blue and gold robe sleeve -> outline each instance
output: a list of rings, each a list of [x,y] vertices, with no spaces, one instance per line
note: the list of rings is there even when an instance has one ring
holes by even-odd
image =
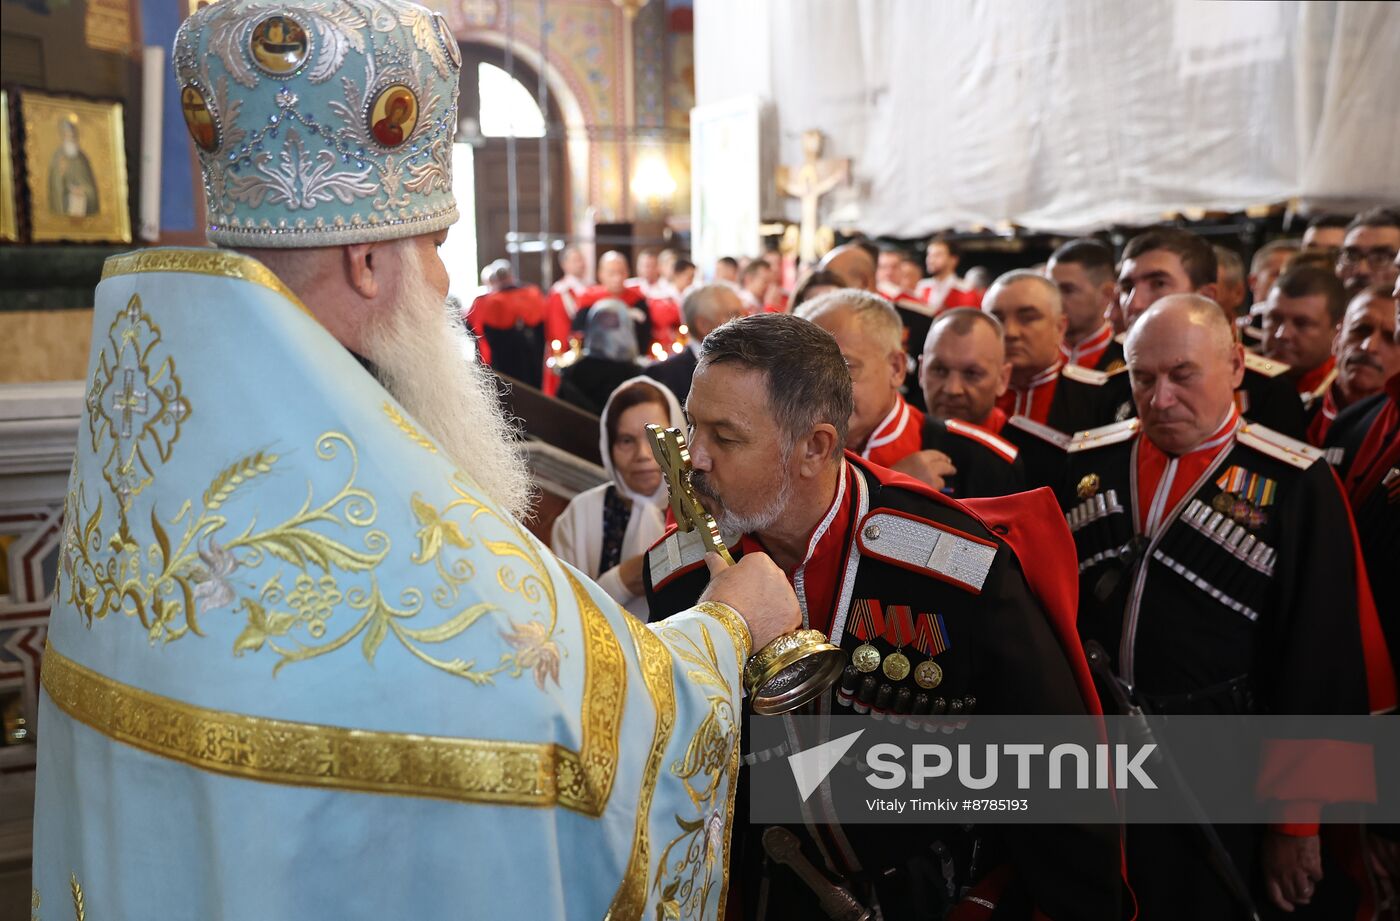
[[[750,640],[736,613],[705,605],[654,629],[641,624],[499,510],[258,262],[216,250],[150,250],[110,261],[97,294],[87,404],[67,499],[40,713],[33,886],[41,917],[66,916],[80,902],[92,918],[716,918],[724,902],[737,759],[739,674]]]

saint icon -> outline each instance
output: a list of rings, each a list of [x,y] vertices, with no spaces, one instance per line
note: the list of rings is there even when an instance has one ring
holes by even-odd
[[[181,108],[189,133],[196,144],[203,150],[213,152],[217,147],[217,133],[213,118],[205,99],[199,89],[192,85],[183,87],[181,93]]]
[[[416,127],[418,108],[416,98],[407,87],[397,84],[383,89],[376,98],[371,110],[371,132],[376,142],[387,148],[395,148],[403,144]]]
[[[298,23],[286,16],[275,15],[261,21],[253,30],[250,43],[252,56],[257,65],[266,72],[275,76],[290,74],[302,64],[307,55],[308,41],[306,32]]]
[[[88,217],[99,213],[100,205],[95,178],[89,159],[80,146],[77,116],[70,113],[59,121],[59,144],[50,161],[48,178],[49,192],[49,209],[55,214],[72,218]]]

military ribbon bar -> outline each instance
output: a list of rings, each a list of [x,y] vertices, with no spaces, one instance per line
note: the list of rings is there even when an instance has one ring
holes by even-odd
[[[1231,465],[1216,481],[1217,486],[1227,492],[1239,494],[1244,487],[1248,473],[1245,469],[1236,465]]]
[[[880,602],[874,599],[857,599],[853,604],[850,615],[850,627],[855,636],[863,642],[868,642],[872,639],[881,635],[885,632],[885,620]]]
[[[914,638],[914,627],[912,609],[905,605],[890,605],[887,611],[885,637],[890,644],[900,647],[911,644]]]
[[[943,619],[939,614],[920,613],[918,617],[917,629],[914,640],[915,647],[926,655],[932,657],[946,650],[949,644]]]

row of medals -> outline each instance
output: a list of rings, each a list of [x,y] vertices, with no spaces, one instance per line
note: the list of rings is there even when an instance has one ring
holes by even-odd
[[[910,674],[911,664],[908,658],[898,649],[883,658],[876,647],[868,643],[863,643],[852,652],[851,662],[860,673],[872,673],[879,667],[888,678],[894,681],[901,681]],[[922,688],[931,690],[942,684],[943,672],[939,664],[929,658],[913,668],[914,681]]]

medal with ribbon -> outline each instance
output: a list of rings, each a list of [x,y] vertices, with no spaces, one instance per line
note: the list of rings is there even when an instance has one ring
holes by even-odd
[[[915,681],[920,687],[931,690],[941,683],[943,676],[942,667],[932,658],[948,649],[949,644],[945,625],[942,616],[938,614],[920,613],[913,645],[928,658],[917,666],[914,670]]]
[[[885,619],[881,604],[877,599],[857,599],[852,606],[849,618],[850,630],[862,643],[852,652],[852,663],[860,672],[867,673],[872,672],[879,667],[882,657],[879,651],[870,641],[885,633]]]
[[[897,649],[884,658],[883,671],[891,680],[900,681],[908,675],[911,667],[908,659],[902,652],[903,647],[912,643],[914,639],[914,627],[912,609],[906,605],[889,605],[886,611],[885,626],[885,639]]]

